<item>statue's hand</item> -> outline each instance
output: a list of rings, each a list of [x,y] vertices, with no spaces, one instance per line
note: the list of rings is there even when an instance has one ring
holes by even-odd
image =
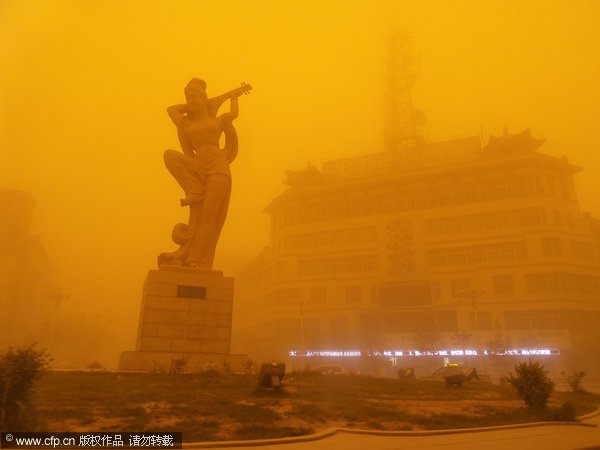
[[[240,89],[239,87],[238,90],[240,96],[243,92],[243,94],[247,94],[252,90],[252,86],[250,84],[243,82],[242,81]]]

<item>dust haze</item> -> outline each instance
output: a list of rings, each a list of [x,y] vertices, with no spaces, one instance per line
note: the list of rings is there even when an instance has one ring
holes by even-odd
[[[218,247],[215,266],[230,277],[269,242],[269,216],[262,211],[284,187],[285,169],[299,169],[331,158],[383,150],[386,40],[391,29],[400,29],[412,35],[419,71],[412,94],[413,104],[427,115],[426,138],[435,139],[467,134],[500,135],[505,127],[515,133],[529,127],[536,138],[547,139],[540,152],[563,157],[585,169],[575,177],[581,209],[600,217],[600,165],[598,127],[600,116],[600,3],[595,1],[563,2],[556,1],[356,2],[340,1],[322,2],[230,1],[208,2],[25,1],[7,0],[0,3],[0,87],[2,111],[0,141],[0,187],[30,192],[36,202],[31,233],[38,235],[55,269],[56,284],[64,293],[58,313],[64,363],[83,366],[95,360],[114,368],[119,352],[134,346],[143,280],[147,271],[156,267],[157,254],[175,249],[170,237],[174,223],[185,221],[186,212],[177,201],[184,195],[163,165],[162,154],[166,148],[179,149],[176,132],[166,113],[166,106],[183,101],[183,88],[192,76],[207,80],[209,95],[216,95],[248,82],[254,86],[252,93],[240,99],[240,117],[235,121],[241,149],[232,167],[233,191],[228,216]]]

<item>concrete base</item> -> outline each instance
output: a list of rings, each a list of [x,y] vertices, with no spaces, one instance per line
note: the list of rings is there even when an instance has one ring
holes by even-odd
[[[120,357],[119,370],[138,371],[169,370],[173,360],[183,358],[187,360],[186,370],[200,370],[207,365],[240,365],[244,357],[240,355],[230,355],[232,310],[234,282],[233,278],[223,277],[222,272],[173,267],[162,267],[158,270],[150,270],[145,280],[135,352],[123,352]]]

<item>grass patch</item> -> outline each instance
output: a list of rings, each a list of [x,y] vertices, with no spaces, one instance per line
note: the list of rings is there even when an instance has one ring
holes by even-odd
[[[585,393],[555,393],[545,411],[533,413],[525,407],[513,388],[507,385],[467,384],[461,389],[448,388],[441,382],[432,381],[384,379],[365,376],[315,375],[291,374],[286,378],[283,389],[277,391],[256,389],[257,381],[255,376],[233,374],[209,377],[199,374],[183,374],[176,376],[161,374],[123,374],[107,372],[50,372],[38,381],[34,398],[36,420],[23,425],[23,431],[103,431],[108,429],[127,431],[183,431],[184,442],[270,438],[310,434],[331,427],[348,427],[383,430],[407,430],[474,427],[526,422],[534,420],[571,420],[574,416],[593,411],[600,402],[600,395]]]

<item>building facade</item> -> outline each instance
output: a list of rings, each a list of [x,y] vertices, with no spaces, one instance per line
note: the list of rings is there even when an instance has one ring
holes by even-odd
[[[34,207],[33,197],[27,192],[0,188],[0,352],[8,347],[28,346],[37,343],[40,348],[47,347],[52,337],[55,321],[56,299],[51,296],[55,285],[53,266],[38,237],[29,234]]]
[[[536,140],[529,131],[492,137],[484,147],[477,135],[421,144],[408,151],[386,151],[324,162],[321,172],[312,166],[300,172],[288,172],[288,189],[274,199],[265,211],[271,215],[270,245],[237,276],[234,312],[234,350],[258,358],[284,358],[290,350],[321,349],[445,348],[542,347],[560,348],[564,363],[576,361],[579,367],[592,367],[600,358],[600,222],[580,211],[573,176],[581,169],[566,160],[538,152],[543,140]]]

